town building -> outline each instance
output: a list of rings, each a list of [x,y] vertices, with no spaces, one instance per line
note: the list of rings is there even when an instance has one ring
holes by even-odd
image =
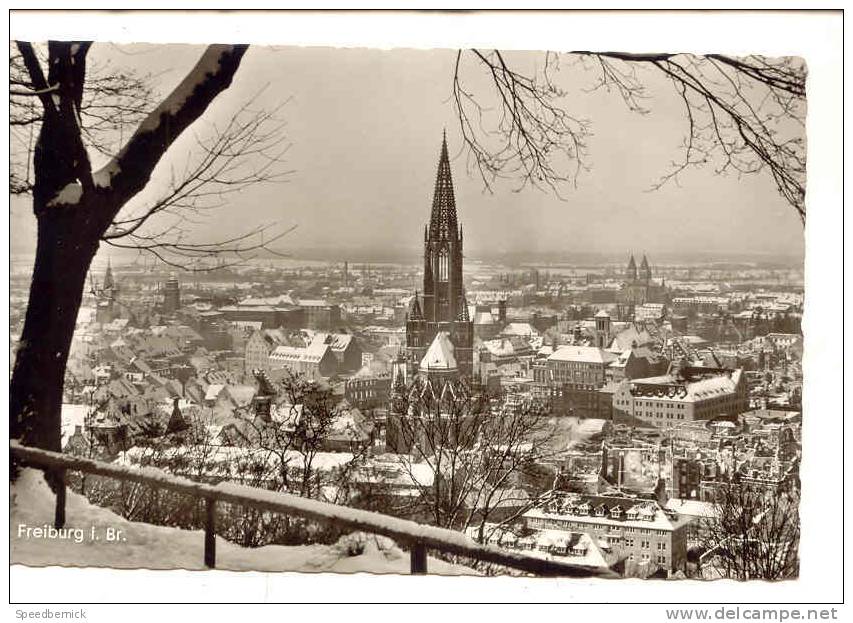
[[[334,371],[325,366],[326,374],[321,376],[350,372],[359,368],[362,360],[362,352],[357,339],[352,334],[328,333],[307,329],[291,332],[279,329],[261,329],[252,332],[244,347],[244,371],[249,373],[256,369],[269,371],[274,364],[280,368],[285,360],[280,357],[273,359],[272,356],[278,347],[293,347],[297,349],[308,349],[314,346],[314,350],[318,353],[322,345],[327,345],[335,360]],[[279,350],[279,355],[285,351]]]
[[[348,402],[361,409],[370,409],[385,405],[389,400],[391,388],[391,372],[387,370],[375,370],[368,363],[345,381],[345,397]]]
[[[342,319],[340,306],[324,300],[304,299],[298,300],[298,308],[302,310],[305,326],[315,329],[333,330],[340,327]]]
[[[634,320],[638,322],[645,321],[662,321],[666,315],[666,306],[662,303],[645,303],[634,308]]]
[[[523,516],[527,527],[536,530],[556,530],[568,533],[579,532],[591,535],[608,551],[615,553],[625,560],[625,574],[631,576],[650,576],[659,570],[669,575],[677,571],[685,571],[687,562],[687,541],[688,527],[693,518],[664,508],[659,501],[626,496],[595,496],[580,494],[558,494],[546,503],[527,512]]]
[[[474,326],[474,334],[477,339],[486,340],[495,338],[503,329],[507,321],[507,317],[506,313],[507,309],[505,300],[498,300],[495,305],[487,303],[478,303],[474,305],[469,305],[469,315],[472,319]]]
[[[532,365],[534,383],[544,387],[555,413],[561,415],[573,415],[579,417],[601,417],[599,403],[600,399],[598,390],[607,384],[609,366],[618,359],[616,354],[600,347],[590,346],[562,345],[555,349],[546,358],[535,360]]]
[[[734,417],[748,409],[747,388],[743,371],[739,369],[710,368],[686,366],[674,373],[653,377],[636,379],[622,383],[613,396],[614,420],[630,422],[641,421],[649,425],[659,427],[671,427],[686,421],[713,419],[722,416]]]
[[[222,306],[218,309],[224,320],[233,323],[259,323],[263,329],[289,328],[298,328],[306,325],[304,309],[297,306],[285,304],[271,305],[246,305],[242,304]]]
[[[244,344],[244,372],[251,373],[256,370],[270,371],[270,354],[279,344],[272,336],[269,332],[262,330],[254,330]]]
[[[657,376],[665,374],[669,368],[669,361],[662,355],[655,352],[646,346],[631,349],[627,349],[617,355],[617,359],[610,364],[607,371],[608,379],[617,383],[626,380]]]
[[[328,378],[338,373],[338,362],[329,344],[322,340],[314,340],[306,346],[295,346],[281,345],[276,347],[269,355],[269,367],[272,372],[286,370],[293,374],[302,375],[309,379],[316,380],[320,378]]]
[[[345,373],[357,371],[362,366],[362,349],[357,338],[353,334],[341,333],[309,332],[306,333],[311,341],[315,341],[320,340],[329,345],[338,365],[338,373]]]
[[[496,376],[532,378],[532,363],[536,354],[529,342],[519,336],[509,338],[505,337],[481,341],[475,349],[474,364],[475,376],[482,385],[488,385],[489,377]]]

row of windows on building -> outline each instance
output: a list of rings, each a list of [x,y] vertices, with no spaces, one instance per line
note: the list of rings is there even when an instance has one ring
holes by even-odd
[[[665,542],[660,541],[656,543],[656,548],[658,552],[665,552],[667,548]],[[650,541],[646,540],[640,540],[640,549],[651,549],[651,545]],[[625,538],[625,547],[633,548],[635,544],[635,538]]]
[[[366,400],[375,398],[381,393],[374,389],[369,390],[361,390],[351,391],[348,397],[355,400]]]
[[[594,363],[584,362],[562,361],[557,362],[557,369],[583,369],[587,370],[591,369],[596,370],[603,370],[603,365]]]
[[[669,413],[665,414],[657,412],[647,411],[640,411],[634,414],[638,417],[652,417],[656,419],[674,419],[683,420],[685,416],[682,414],[677,414]]]
[[[637,407],[654,407],[670,409],[683,410],[687,406],[683,403],[674,403],[668,402],[664,403],[658,402],[653,402],[637,401],[636,403]],[[618,406],[631,406],[631,400],[621,400],[617,399],[615,401]]]
[[[656,562],[659,564],[667,564],[667,557],[664,555],[656,555]],[[643,562],[650,562],[651,558],[650,554],[646,553],[642,553],[639,559]],[[635,553],[629,553],[628,560],[633,561],[637,560]]]
[[[571,529],[576,530],[587,530],[591,528],[600,530],[608,528],[611,530],[619,530],[626,534],[649,535],[665,535],[669,532],[665,530],[646,528],[640,528],[628,526],[608,526],[591,522],[580,522],[539,518],[535,518],[530,521],[531,527],[546,528],[554,528],[567,530]]]
[[[607,513],[604,506],[600,505],[594,508],[589,503],[584,503],[576,506],[568,505],[560,505],[553,502],[547,507],[550,514],[570,514],[584,516],[593,515],[597,517],[604,517]],[[636,508],[631,508],[624,513],[628,520],[635,520],[640,519],[648,521],[653,521],[655,516],[654,512],[648,509],[637,510]],[[621,519],[623,513],[623,509],[619,506],[614,506],[609,509],[609,514],[612,519]]]
[[[597,389],[597,385],[592,384],[572,383],[563,383],[561,389],[556,395],[563,396],[573,391],[589,392]]]

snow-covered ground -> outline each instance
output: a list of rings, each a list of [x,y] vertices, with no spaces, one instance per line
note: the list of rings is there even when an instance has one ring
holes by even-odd
[[[46,531],[53,521],[54,496],[39,470],[24,469],[11,489],[10,555],[12,564],[160,569],[204,569],[203,560],[204,533],[129,521],[108,510],[92,505],[81,495],[68,491],[66,506],[66,531],[46,538],[38,534],[35,529]],[[336,545],[268,546],[253,549],[241,547],[217,537],[216,558],[218,569],[235,570],[355,573],[409,573],[409,555],[385,537],[356,533],[343,538]],[[472,569],[429,558],[428,567],[430,574],[455,575],[476,575]],[[107,541],[108,529],[121,532],[120,538]],[[353,549],[360,550],[360,554],[352,555]],[[364,547],[352,547],[355,541]]]

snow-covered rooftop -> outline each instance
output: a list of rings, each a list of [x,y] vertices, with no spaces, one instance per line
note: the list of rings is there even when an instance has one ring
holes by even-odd
[[[444,331],[440,331],[436,335],[420,363],[421,370],[453,370],[457,368],[457,364],[454,353],[454,347],[449,338],[449,334]]]

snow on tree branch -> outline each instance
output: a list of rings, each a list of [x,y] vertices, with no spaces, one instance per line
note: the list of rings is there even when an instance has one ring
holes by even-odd
[[[145,187],[155,166],[164,153],[183,131],[203,114],[216,95],[228,88],[247,48],[245,45],[210,45],[198,62],[179,85],[145,118],[129,141],[116,157],[96,174],[105,188],[109,189],[119,207]]]

